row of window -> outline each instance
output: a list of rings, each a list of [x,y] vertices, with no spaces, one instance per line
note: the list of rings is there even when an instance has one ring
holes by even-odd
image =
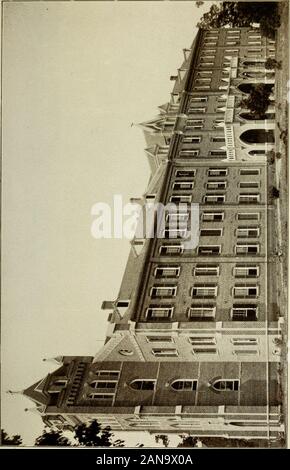
[[[234,277],[239,278],[258,278],[260,271],[259,266],[252,264],[236,264],[232,270]],[[181,271],[181,266],[177,265],[158,265],[154,270],[153,274],[155,278],[179,278]],[[192,272],[193,276],[219,276],[221,272],[220,266],[217,264],[198,264],[194,267]]]
[[[211,180],[206,183],[204,183],[204,187],[209,190],[223,190],[227,189],[229,183],[225,180]],[[196,184],[192,181],[185,180],[187,181],[177,181],[172,183],[172,189],[175,190],[192,190]],[[238,188],[245,189],[259,188],[260,186],[260,181],[239,181],[241,182],[237,183]]]
[[[223,177],[227,176],[229,172],[229,168],[218,167],[220,168],[211,168],[207,169],[207,175],[210,177]],[[247,167],[239,169],[239,175],[244,176],[252,176],[259,175],[260,173],[260,169],[258,168]],[[175,172],[175,176],[178,177],[195,177],[197,173],[198,169],[193,169],[189,170],[176,170]]]
[[[192,345],[203,345],[207,346],[214,345],[217,343],[215,336],[190,336],[187,341]],[[238,337],[230,339],[230,342],[235,346],[257,346],[259,341],[258,342],[258,338]],[[157,343],[155,342],[164,343],[175,343],[173,336],[146,336],[146,341],[149,343]]]
[[[234,248],[234,253],[237,255],[247,255],[252,256],[260,253],[260,245],[257,243],[237,243]],[[159,255],[180,255],[184,253],[184,246],[181,244],[162,244],[159,248]],[[213,256],[220,255],[222,251],[221,245],[202,245],[204,246],[199,246],[197,250],[197,254],[203,256]]]
[[[216,298],[218,294],[218,286],[213,283],[201,284],[196,284],[190,288],[190,294],[192,298]],[[259,286],[252,284],[236,284],[232,289],[232,296],[235,298],[257,298],[259,294]],[[149,294],[151,298],[171,298],[177,296],[177,291],[178,287],[173,285],[154,285],[150,290]]]
[[[235,321],[252,321],[257,320],[258,316],[258,306],[254,304],[234,304],[230,311],[230,318]],[[214,320],[216,315],[216,306],[212,304],[203,304],[201,305],[192,305],[187,311],[187,316],[189,320],[193,320],[198,321],[206,320],[207,321]],[[145,316],[148,320],[161,320],[172,319],[174,312],[174,306],[170,305],[151,305],[146,309]]]
[[[256,204],[260,202],[260,197],[261,197],[259,193],[240,193],[237,197],[237,202],[243,204]],[[226,202],[226,195],[217,193],[217,194],[210,193],[212,194],[207,194],[202,198],[202,202],[206,204],[221,204]],[[188,203],[192,203],[192,195],[186,194],[174,194],[169,198],[169,202],[177,204]]]
[[[167,239],[174,238],[181,238],[185,239],[190,236],[190,232],[186,225],[184,228],[184,220],[180,219],[175,220],[174,223],[171,218],[171,224],[163,230],[162,237]],[[249,226],[251,227],[238,227],[235,231],[235,235],[239,238],[256,238],[260,236],[260,227]],[[200,237],[218,237],[223,235],[223,228],[212,228],[210,229],[200,229],[199,234]]]
[[[180,205],[177,212],[172,210],[166,212],[165,220],[169,225],[174,223],[179,226],[183,224],[187,224],[189,220],[189,213],[187,209],[187,204],[183,209],[185,210],[180,210]],[[212,222],[223,221],[225,216],[224,211],[201,211],[201,222]],[[235,216],[238,221],[256,221],[260,220],[260,213],[250,212],[238,212]],[[260,230],[260,227],[250,226],[240,226],[236,234],[241,237],[242,236],[250,236],[250,232],[247,234],[241,232],[244,230],[251,230],[256,228]],[[202,229],[204,235],[207,233]],[[254,233],[252,231],[252,236]]]
[[[219,392],[234,392],[240,390],[240,381],[237,379],[219,379],[213,381],[209,384],[211,388]],[[171,382],[170,387],[172,390],[180,392],[181,391],[188,392],[192,391],[196,391],[198,387],[198,379],[179,379]],[[131,381],[128,385],[132,390],[136,391],[140,391],[144,390],[149,391],[154,391],[156,387],[157,381],[156,379],[138,379]],[[90,398],[102,400],[110,400],[114,395],[114,393],[92,393],[88,395]],[[109,388],[114,388],[114,383],[107,382],[108,387],[104,381],[103,386],[104,389]]]

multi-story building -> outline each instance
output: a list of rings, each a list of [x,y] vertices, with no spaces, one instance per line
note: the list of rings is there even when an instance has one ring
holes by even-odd
[[[267,152],[274,148],[275,113],[274,100],[275,72],[265,68],[266,58],[275,56],[275,42],[262,37],[258,29],[240,28],[215,30],[199,30],[191,48],[184,50],[184,61],[177,75],[170,78],[175,82],[170,102],[160,107],[158,117],[140,125],[144,131],[147,146],[146,150],[152,173],[146,192],[138,201],[145,212],[149,202],[176,203],[176,211],[166,211],[162,237],[146,237],[139,234],[134,238],[124,276],[117,299],[103,302],[103,309],[109,310],[107,338],[105,344],[95,357],[58,357],[60,368],[24,392],[34,401],[46,424],[60,428],[69,427],[96,418],[102,425],[110,425],[113,430],[148,430],[152,432],[188,432],[195,435],[276,439],[284,429],[281,413],[281,393],[279,384],[281,331],[284,319],[279,314],[278,281],[275,229],[275,200],[272,195],[273,177],[267,161]],[[268,108],[266,119],[256,119],[239,104],[257,82],[265,84],[272,90],[273,105]],[[198,246],[189,247],[185,242],[191,226],[191,203],[199,204]]]

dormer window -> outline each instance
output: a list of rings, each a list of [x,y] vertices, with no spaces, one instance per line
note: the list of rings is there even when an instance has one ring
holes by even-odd
[[[56,386],[61,387],[65,387],[67,384],[67,380],[63,379],[59,379],[55,381],[54,384]]]

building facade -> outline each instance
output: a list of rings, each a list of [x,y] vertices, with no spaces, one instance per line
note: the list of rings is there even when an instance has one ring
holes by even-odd
[[[199,30],[191,48],[184,50],[184,60],[176,76],[171,77],[174,85],[169,104],[160,106],[157,118],[140,124],[144,132],[147,147],[145,151],[152,173],[145,194],[137,199],[144,213],[148,210],[148,203],[162,203],[165,207],[163,233],[149,238],[139,232],[132,241],[130,254],[117,299],[103,302],[103,309],[109,312],[106,343],[94,357],[58,357],[59,369],[25,391],[25,395],[34,400],[45,423],[60,429],[69,428],[95,418],[103,425],[108,425],[114,430],[146,430],[152,432],[187,432],[192,435],[276,439],[284,430],[281,408],[280,371],[283,318],[280,314],[276,239],[274,231],[276,207],[272,192],[273,176],[266,154],[275,147],[275,71],[264,68],[266,59],[275,56],[275,42],[261,36],[259,29],[241,28]],[[248,97],[253,85],[263,83],[270,89],[273,105],[268,108],[266,119],[254,119],[250,112],[241,107],[241,100]],[[198,245],[189,248],[186,241],[192,227],[198,225]],[[191,203],[198,207],[198,220],[192,224]],[[168,210],[166,204],[175,203],[175,210]]]

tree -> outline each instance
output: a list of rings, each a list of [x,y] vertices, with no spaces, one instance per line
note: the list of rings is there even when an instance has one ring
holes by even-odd
[[[281,61],[277,61],[276,59],[272,58],[268,58],[265,63],[265,68],[269,70],[270,69],[281,69],[282,63]]]
[[[76,427],[74,436],[76,440],[80,446],[100,447],[124,447],[124,441],[119,439],[114,441],[111,440],[114,436],[109,427],[102,429],[97,420],[93,420],[88,424],[83,423]]]
[[[280,16],[278,10],[278,4],[275,2],[223,2],[218,5],[212,5],[209,11],[203,15],[197,26],[204,29],[211,28],[220,28],[225,26],[234,27],[255,27],[257,23],[260,25],[261,32],[263,35],[273,39],[275,36],[276,29],[280,26],[281,22]]]
[[[158,441],[161,441],[165,448],[166,446],[166,449],[169,445],[169,440],[167,435],[163,435],[162,434],[158,435],[155,435],[155,442],[158,443],[160,442]]]
[[[20,435],[13,435],[11,438],[2,428],[1,430],[1,445],[6,446],[17,446],[22,445],[22,439]]]
[[[50,430],[44,429],[42,435],[37,438],[35,442],[35,446],[70,446],[72,445],[69,439],[63,435],[61,431]]]
[[[198,8],[203,5],[204,5],[204,1],[198,0],[195,2],[195,3]]]
[[[196,447],[196,444],[198,440],[198,438],[188,435],[180,435],[179,437],[183,440],[176,446],[179,447]]]
[[[253,86],[249,95],[248,98],[243,99],[240,103],[241,108],[247,108],[252,116],[253,119],[257,118],[258,119],[266,119],[266,112],[270,104],[270,100],[271,90],[267,85],[263,84],[258,84]]]

